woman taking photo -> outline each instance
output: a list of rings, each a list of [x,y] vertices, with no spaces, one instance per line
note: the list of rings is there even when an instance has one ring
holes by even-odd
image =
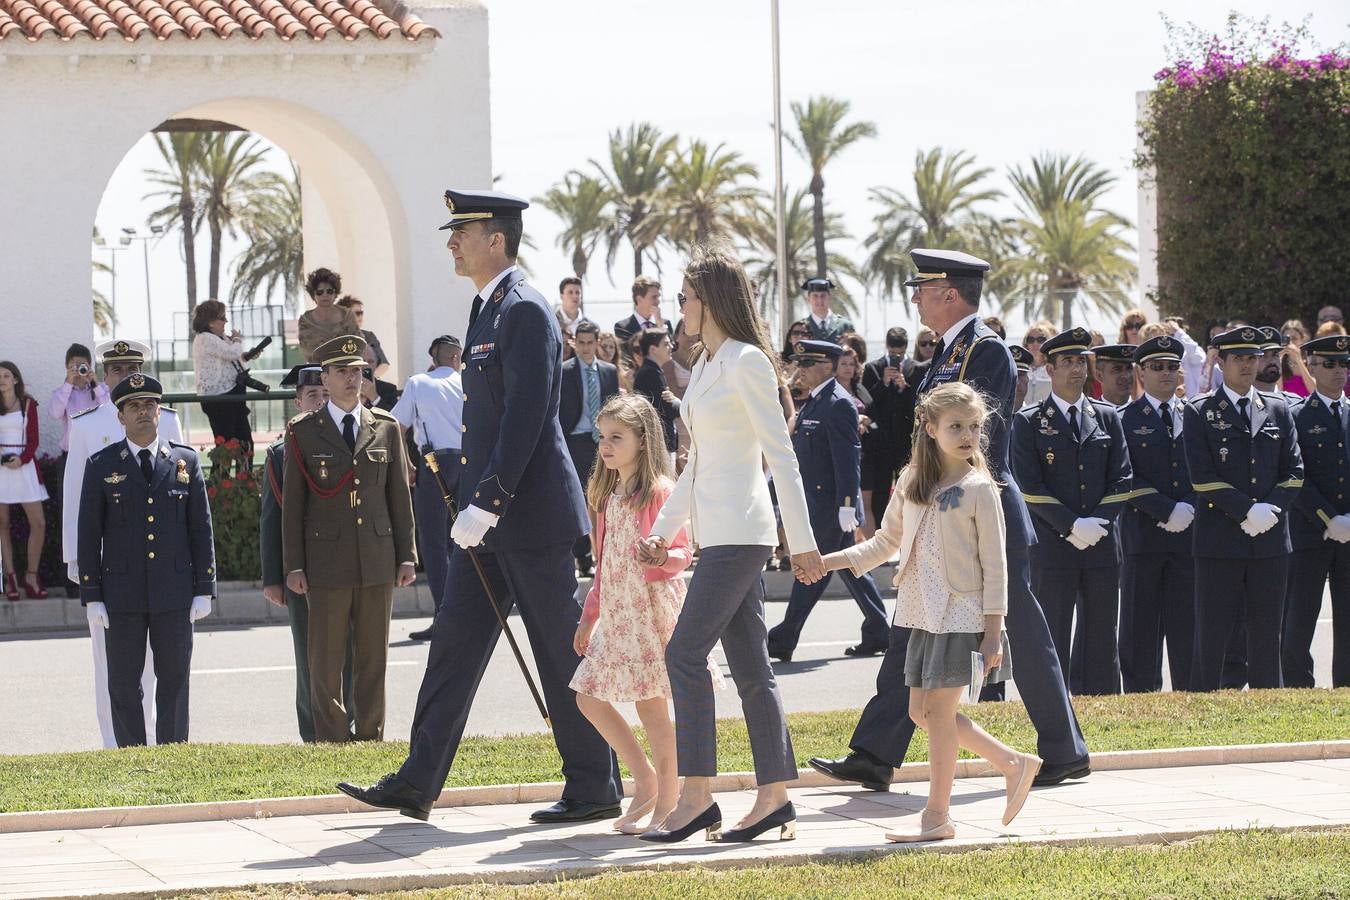
[[[45,539],[43,504],[48,495],[34,461],[39,441],[38,405],[26,392],[22,376],[16,364],[0,360],[0,552],[3,556],[5,595],[12,602],[20,599],[10,528],[10,505],[21,504],[29,522],[26,563],[27,570],[23,578],[24,591],[30,599],[44,599],[49,595],[42,585],[38,571]]]
[[[332,338],[345,335],[356,335],[361,333],[360,324],[351,309],[336,305],[341,289],[341,278],[339,274],[325,268],[318,268],[311,272],[306,279],[306,291],[315,304],[315,308],[305,312],[298,320],[298,342],[302,356],[308,362],[312,362],[312,356],[316,348]]]
[[[214,299],[199,303],[193,313],[193,354],[197,394],[202,397],[245,393],[245,386],[237,381],[245,362],[255,358],[243,352],[241,334],[237,331],[226,334],[226,307],[222,302]],[[248,405],[241,400],[201,400],[201,406],[210,423],[214,436],[226,440],[237,439],[247,452],[253,451]]]
[[[773,473],[795,572],[809,583],[822,577],[822,562],[811,532],[802,483],[780,403],[780,376],[764,322],[758,315],[745,271],[728,249],[709,247],[698,250],[686,269],[679,299],[689,332],[700,334],[701,344],[681,409],[691,437],[689,462],[638,552],[645,565],[663,565],[676,535],[687,524],[701,553],[680,616],[665,652],[676,719],[678,773],[685,778],[677,807],[658,827],[642,835],[643,840],[673,844],[703,829],[710,839],[745,842],[774,827],[784,839],[795,835],[795,810],[787,798],[787,783],[797,778],[796,762],[767,649],[761,571],[776,541],[774,517],[760,461],[766,458]],[[721,813],[711,794],[711,778],[717,774],[715,708],[707,656],[720,639],[741,699],[753,752],[759,789],[753,809],[732,830],[721,832]]]

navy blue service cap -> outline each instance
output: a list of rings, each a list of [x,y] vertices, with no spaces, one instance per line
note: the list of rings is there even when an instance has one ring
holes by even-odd
[[[817,340],[801,340],[794,343],[792,359],[799,362],[832,362],[840,358],[844,352],[841,346],[832,342]]]
[[[959,251],[927,249],[912,249],[910,253],[912,263],[917,274],[905,282],[906,286],[913,287],[929,281],[958,277],[982,279],[990,267],[989,263],[972,255]]]
[[[1176,339],[1167,335],[1159,335],[1143,342],[1134,349],[1134,363],[1141,364],[1154,359],[1166,358],[1180,361],[1184,352],[1183,345]]]
[[[1106,344],[1092,348],[1093,353],[1098,361],[1107,361],[1133,364],[1136,346],[1131,344]]]
[[[1280,349],[1287,344],[1287,338],[1277,329],[1272,326],[1261,326],[1259,330],[1262,336],[1262,348],[1263,352],[1274,349],[1276,350]]]
[[[299,364],[290,369],[280,382],[280,386],[300,388],[311,386],[322,386],[322,368],[316,365],[306,364]]]
[[[1235,353],[1239,355],[1261,355],[1265,339],[1261,329],[1253,326],[1242,326],[1217,335],[1210,340],[1209,346],[1222,352]]]
[[[437,230],[446,230],[467,222],[489,219],[521,220],[523,209],[530,207],[528,201],[510,194],[492,191],[466,191],[446,190],[444,194],[444,202],[451,215],[451,219]]]
[[[1042,354],[1048,357],[1062,355],[1085,355],[1092,352],[1090,332],[1081,327],[1076,327],[1055,335],[1044,342],[1041,349]]]
[[[1019,373],[1029,373],[1034,361],[1034,356],[1031,351],[1024,347],[1019,345],[1012,345],[1009,348]]]
[[[803,282],[801,289],[806,292],[821,291],[832,291],[835,286],[833,282],[828,278],[812,277]]]
[[[1328,335],[1323,337],[1312,339],[1301,345],[1301,349],[1304,354],[1313,356],[1325,360],[1350,360],[1350,337],[1343,335]]]
[[[119,409],[127,402],[131,400],[151,398],[158,401],[163,397],[163,389],[161,383],[152,376],[137,372],[128,376],[121,381],[112,389],[110,397],[114,405]]]

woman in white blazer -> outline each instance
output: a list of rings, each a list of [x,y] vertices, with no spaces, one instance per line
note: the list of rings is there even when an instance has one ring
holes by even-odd
[[[665,652],[675,711],[679,774],[685,777],[678,806],[658,828],[641,836],[648,841],[675,842],[701,829],[725,841],[748,840],[775,826],[784,838],[795,834],[795,812],[787,797],[786,784],[797,777],[796,763],[768,653],[760,572],[777,542],[776,523],[761,462],[769,461],[795,571],[811,582],[823,576],[823,566],[812,535],[801,478],[779,400],[780,379],[765,326],[757,312],[748,280],[736,256],[723,248],[702,248],[686,268],[680,301],[688,332],[700,334],[702,346],[684,396],[681,415],[690,435],[689,461],[640,550],[645,562],[658,563],[678,530],[687,524],[700,554],[679,620]],[[719,638],[740,696],[754,756],[759,793],[754,807],[735,828],[721,833],[721,812],[712,800],[710,778],[717,773],[714,695],[705,660]]]

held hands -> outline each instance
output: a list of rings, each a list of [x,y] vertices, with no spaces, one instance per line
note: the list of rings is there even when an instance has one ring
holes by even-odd
[[[804,584],[812,584],[824,578],[827,572],[820,553],[816,550],[806,552],[792,555],[791,560],[794,576]]]
[[[1281,509],[1271,504],[1263,503],[1255,503],[1249,510],[1246,517],[1241,524],[1242,530],[1251,537],[1255,537],[1269,530],[1279,522],[1278,515]]]
[[[857,527],[856,513],[855,508],[848,506],[838,508],[838,522],[841,530],[847,533],[853,532]]]
[[[573,648],[575,653],[581,657],[585,656],[596,625],[595,621],[586,621],[582,620],[578,625],[574,635]]]
[[[189,612],[189,620],[194,623],[200,619],[210,614],[212,607],[211,598],[208,596],[198,596],[193,598]]]
[[[466,550],[474,548],[481,544],[488,530],[497,524],[499,517],[476,506],[471,505],[461,511],[452,528],[451,538],[457,545]]]
[[[1183,501],[1179,501],[1175,505],[1168,519],[1164,522],[1157,522],[1158,527],[1170,533],[1180,533],[1189,528],[1195,518],[1195,510],[1191,505]]]
[[[1344,514],[1331,519],[1330,523],[1323,537],[1342,543],[1350,542],[1350,514]]]
[[[1076,520],[1072,527],[1070,539],[1075,538],[1084,545],[1078,549],[1086,549],[1094,545],[1106,536],[1108,520],[1096,517],[1084,517]],[[1075,541],[1075,546],[1079,545]]]
[[[664,538],[658,535],[651,535],[646,538],[638,540],[637,545],[639,560],[643,565],[657,567],[664,565],[668,560],[669,555],[667,544]]]
[[[266,600],[273,605],[284,608],[288,605],[281,585],[265,585],[263,588],[263,595]]]
[[[308,584],[306,576],[303,570],[289,573],[286,577],[286,586],[294,593],[301,595],[307,595],[308,591]]]
[[[396,587],[403,587],[414,583],[416,577],[415,572],[415,568],[414,564],[404,563],[399,566],[395,581]]]
[[[97,626],[107,629],[109,626],[109,619],[105,603],[95,601],[87,604],[86,609],[87,619],[91,627]]]

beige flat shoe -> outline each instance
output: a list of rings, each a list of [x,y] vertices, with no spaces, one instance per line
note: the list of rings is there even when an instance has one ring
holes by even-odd
[[[1039,757],[1028,754],[1022,756],[1022,767],[1016,780],[1008,790],[1005,811],[1002,818],[1002,824],[1008,826],[1021,810],[1026,800],[1035,778],[1041,767],[1042,761]]]
[[[955,838],[955,830],[954,825],[949,818],[943,823],[921,831],[916,834],[902,834],[890,832],[886,832],[885,837],[887,841],[899,843],[919,843],[950,839]]]
[[[614,821],[611,827],[614,831],[625,834],[640,834],[650,829],[644,827],[640,827],[636,824],[655,808],[656,796],[654,795],[640,805],[630,805],[629,809],[625,814]]]

